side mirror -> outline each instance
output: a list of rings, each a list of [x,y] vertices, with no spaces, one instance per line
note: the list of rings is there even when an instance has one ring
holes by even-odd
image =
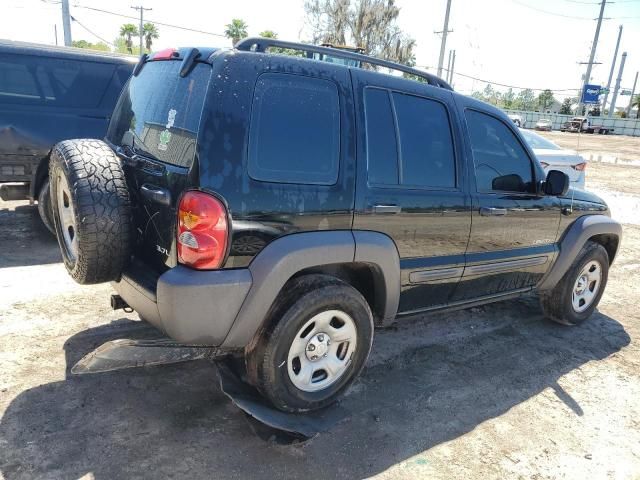
[[[569,183],[570,183],[568,175],[560,171],[556,170],[550,170],[547,175],[544,187],[544,193],[548,195],[558,196],[562,196],[566,194],[569,188]]]
[[[502,175],[504,176],[495,177],[492,181],[492,190],[501,191],[518,192],[522,192],[526,190],[526,186],[520,176],[515,174]]]

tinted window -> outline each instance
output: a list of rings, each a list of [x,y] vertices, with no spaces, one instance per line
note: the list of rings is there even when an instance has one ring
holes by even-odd
[[[46,103],[60,107],[81,108],[95,108],[99,106],[105,91],[114,73],[116,66],[115,64],[25,55],[5,55],[0,60],[0,101],[4,103]]]
[[[296,75],[280,74],[264,74],[259,77],[255,90],[252,109],[248,158],[248,170],[251,177],[257,180],[291,183],[332,185],[336,183],[338,176],[339,142],[340,136],[339,99],[336,85],[328,81]]]
[[[366,88],[365,94],[366,129],[367,147],[368,181],[372,184],[388,184],[395,185],[399,184],[396,137],[395,128],[388,90]]]
[[[137,77],[132,77],[118,101],[106,136],[113,144],[133,146],[140,152],[167,163],[185,167],[191,166],[195,153],[196,140],[201,115],[212,67],[198,62],[192,72],[186,77],[180,77],[179,72],[181,63],[177,61],[156,61],[147,63]]]
[[[36,72],[36,67],[28,68],[24,62],[16,61],[13,55],[0,57],[0,100],[4,103],[17,103],[26,100],[41,100],[41,95],[35,78]]]
[[[469,110],[465,113],[469,132],[474,160],[477,187],[479,191],[502,191],[523,192],[530,191],[533,184],[532,164],[526,152],[514,134],[505,124],[493,117],[476,111]]]
[[[538,149],[545,149],[558,150],[561,148],[559,146],[546,139],[539,135],[530,131],[524,129],[520,129],[520,131],[525,140],[531,148]]]
[[[455,164],[451,131],[447,111],[442,103],[414,96],[397,93],[392,93],[397,117],[400,138],[401,166],[401,184],[430,187],[455,187]]]

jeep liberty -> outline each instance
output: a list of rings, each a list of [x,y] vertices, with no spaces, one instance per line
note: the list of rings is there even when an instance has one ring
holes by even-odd
[[[293,412],[317,409],[334,402],[359,374],[369,355],[375,330],[409,315],[484,304],[538,291],[546,318],[572,326],[585,321],[598,305],[621,240],[621,228],[600,198],[586,191],[570,191],[565,173],[543,170],[512,121],[499,109],[453,91],[447,83],[429,73],[351,52],[272,39],[252,38],[239,42],[234,49],[168,49],[141,58],[113,113],[106,138],[61,141],[51,157],[50,177],[55,226],[66,268],[78,283],[112,282],[117,294],[114,307],[132,307],[144,319],[181,344],[221,347],[245,360],[247,379],[278,409]],[[339,57],[416,76],[420,81],[312,58],[316,54]],[[268,53],[270,47],[306,52],[306,57]]]

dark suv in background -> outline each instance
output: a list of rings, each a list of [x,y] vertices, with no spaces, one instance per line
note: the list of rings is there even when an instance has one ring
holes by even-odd
[[[117,104],[105,140],[75,140],[58,143],[51,158],[50,178],[56,230],[67,270],[79,283],[115,282],[114,307],[130,307],[175,340],[189,346],[214,346],[244,356],[248,378],[277,408],[291,412],[315,409],[333,402],[359,374],[370,351],[375,326],[384,326],[407,315],[477,305],[538,291],[546,316],[560,323],[579,324],[592,314],[605,288],[609,266],[618,250],[622,230],[600,198],[584,191],[569,191],[568,176],[556,170],[546,174],[514,124],[499,109],[454,92],[445,81],[424,72],[350,52],[255,37],[241,42],[233,49],[169,49],[141,59]],[[266,52],[273,47],[316,53],[394,69],[421,79],[416,81],[351,66]]]
[[[49,155],[54,145],[61,140],[80,137],[101,138],[105,134],[110,117],[118,97],[135,64],[135,59],[122,55],[94,52],[79,49],[45,46],[0,40],[0,195],[5,200],[31,199],[38,200],[40,214],[46,226],[53,231],[48,195],[48,171]],[[11,185],[1,184],[15,182]]]

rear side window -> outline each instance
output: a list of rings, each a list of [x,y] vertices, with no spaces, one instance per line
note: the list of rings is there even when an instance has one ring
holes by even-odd
[[[124,145],[132,147],[136,151],[166,163],[182,167],[190,167],[195,157],[197,135],[205,97],[211,73],[211,66],[199,62],[187,77],[181,77],[179,73],[181,61],[153,61],[147,63],[137,77],[132,77],[120,96],[112,117],[107,134],[107,139],[115,145]]]
[[[397,185],[422,188],[454,188],[456,184],[456,173],[453,140],[447,110],[442,103],[424,98],[375,88],[366,88],[365,93],[365,105],[367,148],[368,182],[374,185]]]
[[[473,154],[477,187],[478,191],[487,192],[495,191],[528,192],[532,190],[533,180],[532,163],[525,150],[510,129],[499,120],[489,115],[473,110],[466,110],[465,115]]]
[[[249,138],[248,161],[248,172],[253,179],[267,182],[332,185],[337,182],[339,166],[340,120],[339,97],[337,87],[333,82],[299,75],[266,73],[260,76],[256,85],[252,107]]]
[[[98,108],[117,66],[109,63],[65,59],[61,58],[39,57],[28,55],[9,55],[0,57],[0,103],[50,104],[58,107],[75,108]]]

